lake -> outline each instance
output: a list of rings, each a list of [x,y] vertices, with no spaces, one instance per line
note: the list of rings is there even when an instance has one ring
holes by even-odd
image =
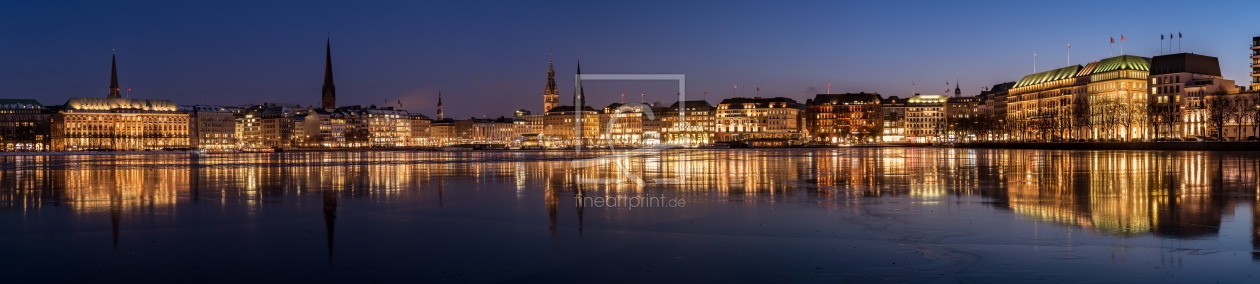
[[[13,281],[334,282],[537,282],[541,281],[622,282],[692,281],[719,282],[1069,282],[1253,282],[1260,270],[1260,208],[1256,207],[1260,152],[1018,150],[890,147],[806,149],[678,149],[617,156],[611,151],[366,151],[188,155],[0,156],[0,274]]]

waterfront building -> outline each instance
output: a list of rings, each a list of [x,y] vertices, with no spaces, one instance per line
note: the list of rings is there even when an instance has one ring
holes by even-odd
[[[189,126],[190,148],[213,150],[229,150],[237,147],[236,130],[236,119],[233,113],[223,106],[209,105],[190,105],[188,106],[180,106],[179,111],[189,114]]]
[[[599,138],[607,143],[611,143],[615,145],[631,145],[652,144],[660,142],[660,121],[663,108],[646,105],[634,105],[628,106],[621,103],[613,103],[603,108],[600,114],[600,126],[605,130],[599,134]],[[653,117],[646,117],[649,111]]]
[[[907,142],[906,137],[906,113],[907,99],[900,98],[896,96],[891,96],[881,100],[882,127],[879,140],[880,142],[897,143]]]
[[[305,135],[304,142],[300,147],[345,147],[346,139],[345,135],[347,127],[344,113],[333,110],[321,108],[313,108],[302,111],[302,122],[303,134]]]
[[[58,111],[51,116],[51,150],[56,151],[114,150],[125,151],[181,149],[190,148],[189,129],[189,114],[180,111],[173,101],[150,99],[94,98],[71,98]]]
[[[601,126],[599,125],[600,119],[599,112],[588,106],[584,106],[579,110],[571,106],[558,106],[548,111],[545,115],[543,133],[549,140],[548,145],[590,145],[591,140],[599,137]],[[577,131],[580,122],[581,132]]]
[[[1250,66],[1252,69],[1250,76],[1251,80],[1249,90],[1255,90],[1260,89],[1260,36],[1252,38],[1253,45],[1250,48]]]
[[[33,99],[0,99],[0,151],[45,151],[49,150],[51,113],[50,109]]]
[[[514,112],[514,118],[517,118],[516,122],[521,129],[523,135],[538,134],[542,134],[544,125],[544,114],[534,114],[527,110],[521,109]]]
[[[408,146],[427,146],[431,144],[431,126],[432,120],[428,118],[428,117],[418,113],[412,113],[408,115],[410,128],[410,132]]]
[[[295,137],[294,132],[296,124],[294,109],[299,108],[295,105],[282,105],[269,103],[242,108],[237,116],[242,129],[240,139],[241,145],[246,148],[285,148],[294,146]]]
[[[1091,62],[1085,66],[1074,65],[1028,75],[1016,82],[1008,91],[1006,106],[1006,119],[1010,138],[1019,140],[1030,139],[1048,140],[1057,137],[1084,138],[1085,130],[1089,124],[1087,87],[1089,76],[1096,67],[1098,62]]]
[[[456,128],[455,120],[451,119],[439,119],[431,122],[430,129],[430,134],[432,138],[432,143],[436,146],[445,146],[455,144],[463,143],[460,133]]]
[[[928,143],[937,142],[944,134],[946,129],[945,118],[945,104],[948,98],[946,95],[928,95],[916,94],[907,99],[905,109],[905,127],[906,141],[914,143]]]
[[[661,122],[661,134],[664,142],[679,145],[702,145],[714,143],[715,115],[715,108],[704,100],[687,101],[675,102],[658,114]]]
[[[1234,81],[1224,79],[1221,74],[1218,59],[1214,57],[1189,53],[1179,53],[1153,57],[1151,61],[1151,71],[1148,81],[1149,89],[1150,117],[1154,138],[1175,138],[1205,136],[1210,136],[1208,121],[1209,112],[1204,101],[1205,96],[1219,94],[1233,94],[1239,91]]]
[[[360,105],[338,107],[336,111],[344,114],[346,118],[346,134],[348,147],[388,147],[405,146],[411,132],[409,112],[393,107],[380,107],[373,105],[365,107]]]
[[[1090,127],[1090,137],[1097,139],[1114,139],[1125,140],[1150,138],[1149,128],[1148,95],[1147,81],[1150,71],[1150,59],[1131,55],[1121,55],[1091,63],[1085,71],[1090,71],[1087,85]]]
[[[985,115],[989,113],[984,107],[984,97],[956,97],[947,98],[945,105],[946,126],[947,130],[945,136],[952,141],[976,140],[988,126],[992,118]]]
[[[805,104],[805,130],[811,141],[836,144],[841,143],[866,143],[878,141],[882,133],[884,116],[881,102],[883,98],[879,94],[862,92],[843,94],[818,94],[812,99],[807,100]]]
[[[508,145],[521,136],[521,128],[518,128],[513,118],[501,117],[495,119],[468,119],[470,130],[467,140],[468,143],[477,144]]]
[[[716,140],[720,142],[740,142],[755,146],[774,146],[800,142],[804,137],[799,126],[802,105],[792,99],[783,97],[767,98],[756,97],[752,98],[735,97],[737,98],[726,99],[719,103],[715,115]]]

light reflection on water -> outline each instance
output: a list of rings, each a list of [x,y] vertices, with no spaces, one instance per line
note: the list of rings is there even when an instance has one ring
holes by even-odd
[[[903,242],[941,243],[918,239],[952,227],[948,222],[999,222],[1012,215],[1017,226],[1032,224],[1036,240],[1023,243],[1038,249],[1054,238],[1041,239],[1048,224],[1063,232],[1081,232],[1093,238],[1150,239],[1160,250],[1183,250],[1181,246],[1162,244],[1167,240],[1207,240],[1213,249],[1251,254],[1260,244],[1260,215],[1256,201],[1260,156],[1253,152],[984,150],[931,148],[856,148],[846,149],[672,150],[661,155],[627,160],[629,172],[649,182],[640,188],[614,165],[573,168],[574,153],[553,151],[491,152],[301,152],[202,156],[162,155],[109,156],[105,155],[0,157],[0,218],[7,221],[0,237],[55,252],[58,241],[26,241],[31,235],[63,234],[76,241],[106,238],[103,251],[146,251],[140,243],[166,241],[156,230],[218,225],[262,224],[265,230],[286,232],[317,231],[323,236],[304,236],[321,240],[318,251],[331,266],[342,256],[352,263],[359,252],[344,247],[435,245],[398,241],[363,244],[366,232],[419,236],[420,241],[428,231],[460,230],[442,220],[462,218],[505,228],[478,228],[477,232],[505,233],[530,245],[537,241],[512,234],[538,234],[517,225],[539,225],[556,254],[565,254],[572,239],[598,243],[602,237],[586,236],[588,228],[638,234],[658,233],[779,235],[797,231],[822,234],[836,222],[857,226],[856,231],[811,237],[844,239],[900,233]],[[686,208],[584,208],[575,206],[576,195],[609,197],[661,196],[688,200]],[[1022,229],[980,227],[963,235],[995,235],[981,241],[1020,241]],[[211,237],[240,238],[241,242],[286,245],[290,240],[270,240],[248,233],[212,230]],[[545,267],[534,272],[465,277],[472,280],[545,279],[551,274]],[[928,223],[889,231],[894,225],[860,219],[889,212],[906,224]],[[1221,229],[1245,220],[1249,241],[1223,235]],[[982,256],[954,273],[987,269]],[[625,181],[618,184],[582,184],[589,177]],[[456,277],[449,268],[432,270],[428,278]],[[1122,245],[1107,243],[1113,259]],[[5,263],[21,262],[13,256],[0,258]],[[585,152],[582,157],[595,157],[605,153]],[[1077,245],[1081,240],[1069,239],[1062,244]],[[162,262],[158,259],[140,259],[139,263]],[[711,226],[697,225],[696,220],[717,224]],[[681,179],[681,184],[657,183]],[[268,256],[283,261],[292,256]],[[466,241],[501,238],[486,236]],[[834,268],[846,273],[857,268]],[[723,254],[702,249],[696,253]]]

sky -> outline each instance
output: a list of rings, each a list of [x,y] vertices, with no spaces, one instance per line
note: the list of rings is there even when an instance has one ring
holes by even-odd
[[[1183,33],[1172,49],[1219,57],[1224,77],[1246,86],[1251,39],[1260,33],[1250,14],[1260,9],[1258,1],[638,1],[0,1],[0,98],[31,98],[47,105],[61,104],[71,97],[106,97],[111,52],[117,52],[120,84],[132,98],[169,99],[179,104],[237,105],[268,102],[318,106],[320,100],[326,40],[331,38],[338,105],[392,105],[433,117],[439,90],[448,116],[459,118],[510,116],[517,108],[540,112],[549,56],[553,55],[562,103],[571,104],[577,63],[586,74],[667,73],[687,76],[686,99],[704,99],[714,104],[732,96],[790,97],[802,102],[816,94],[850,92],[870,92],[903,97],[916,93],[941,94],[958,82],[965,96],[975,95],[985,87],[1016,80],[1035,71],[1043,71],[1120,54],[1120,35],[1125,35],[1124,53],[1149,57],[1169,52],[1168,41],[1160,41],[1160,34]],[[623,100],[672,103],[677,97],[676,83],[667,81],[583,81],[589,105],[598,107]]]

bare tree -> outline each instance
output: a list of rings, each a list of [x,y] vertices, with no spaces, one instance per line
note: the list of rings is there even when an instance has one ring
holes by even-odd
[[[1232,102],[1226,97],[1224,92],[1219,92],[1212,95],[1206,96],[1203,99],[1206,112],[1206,121],[1209,129],[1215,133],[1213,136],[1218,139],[1222,138],[1225,122],[1227,122],[1229,109]]]
[[[1088,136],[1078,132],[1084,131],[1088,133],[1088,129],[1090,129],[1093,124],[1091,123],[1090,108],[1089,100],[1087,95],[1079,94],[1073,96],[1073,103],[1071,108],[1072,116],[1072,128],[1074,129],[1073,137],[1079,139]]]

